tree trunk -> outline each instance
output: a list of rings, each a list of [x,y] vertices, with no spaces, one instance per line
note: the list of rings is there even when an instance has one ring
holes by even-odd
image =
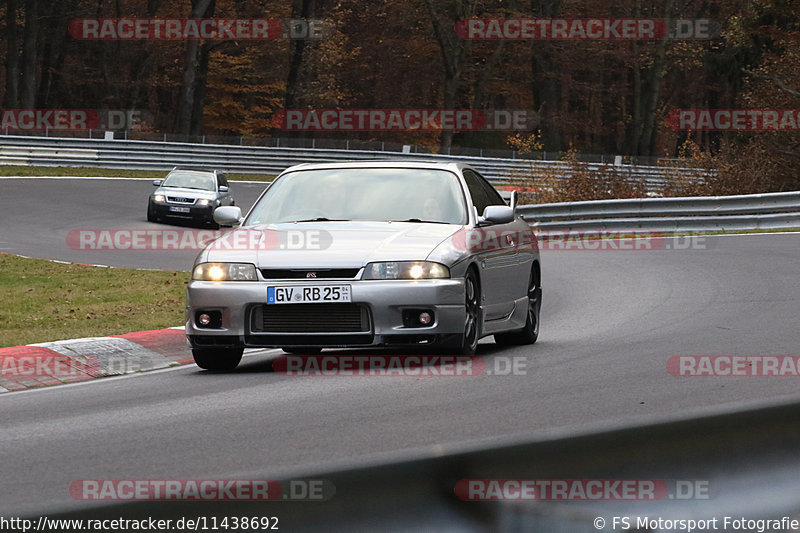
[[[19,73],[19,57],[17,39],[17,23],[16,18],[17,4],[17,0],[6,0],[7,42],[6,71],[6,82],[5,93],[3,104],[4,108],[14,108],[18,107]]]
[[[657,43],[652,67],[648,73],[647,85],[647,92],[642,100],[642,128],[639,140],[637,155],[651,155],[655,144],[656,133],[655,124],[659,98],[663,82],[666,57],[667,37]],[[670,18],[674,0],[666,0],[664,10],[664,18]]]
[[[304,54],[307,43],[307,39],[298,39],[291,42],[291,55],[286,85],[285,101],[284,104],[286,109],[291,109],[298,106],[301,99],[298,93],[300,89],[299,78],[304,58]],[[292,18],[310,19],[311,18],[322,18],[323,0],[299,0],[293,4],[292,14]]]
[[[461,19],[471,18],[476,13],[477,0],[452,0],[452,8],[448,14],[449,18],[446,25],[441,24],[438,13],[431,0],[425,0],[430,15],[435,35],[441,51],[444,65],[444,82],[443,109],[455,109],[459,83],[470,46],[470,41],[461,39],[456,35],[454,27],[456,22]],[[441,131],[439,153],[449,153],[452,143],[453,131]]]
[[[198,78],[204,76],[199,60],[200,40],[188,40],[184,68],[184,73],[179,104],[177,130],[179,134],[190,135],[192,131],[193,116],[198,110],[195,105],[195,99],[197,90]],[[203,18],[213,16],[214,6],[214,0],[192,0],[192,7],[190,18]],[[202,114],[202,108],[198,111]]]
[[[21,103],[23,108],[28,109],[35,109],[36,85],[37,49],[38,21],[38,0],[25,0],[25,24],[23,42]]]
[[[544,41],[532,41],[531,68],[533,80],[531,89],[534,97],[534,106],[541,111],[541,118],[542,142],[550,151],[561,151],[563,147],[562,135],[558,116],[561,104],[561,87],[560,82],[554,75],[560,70],[556,65],[558,61],[554,57],[551,43]],[[561,5],[561,0],[531,0],[531,10],[536,16],[542,18],[553,18],[558,15]]]

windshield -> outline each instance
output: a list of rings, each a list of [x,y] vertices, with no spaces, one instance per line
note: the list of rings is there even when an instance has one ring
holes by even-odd
[[[163,187],[186,188],[212,191],[216,190],[215,183],[215,177],[209,174],[193,172],[177,171],[169,174],[162,185]]]
[[[462,225],[466,220],[463,197],[458,179],[454,173],[441,170],[410,168],[348,168],[339,169],[296,171],[283,176],[271,187],[254,208],[245,224],[252,225],[321,220],[398,221],[420,221]]]

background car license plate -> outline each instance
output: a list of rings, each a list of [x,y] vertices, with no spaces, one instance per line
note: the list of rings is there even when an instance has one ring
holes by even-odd
[[[333,286],[329,285],[301,285],[297,286],[276,287],[270,286],[267,290],[267,304],[306,303],[351,302],[350,285]]]
[[[186,213],[190,213],[190,208],[186,207],[180,207],[172,206],[168,209],[172,212]]]

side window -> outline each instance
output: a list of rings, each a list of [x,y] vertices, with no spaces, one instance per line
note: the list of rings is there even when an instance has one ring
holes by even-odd
[[[500,194],[498,192],[486,179],[479,175],[477,175],[485,192],[487,198],[489,202],[488,205],[507,205]]]
[[[487,205],[492,205],[491,200],[481,182],[481,178],[476,174],[469,170],[464,170],[463,174],[472,199],[473,204],[477,209],[479,215],[482,215]]]

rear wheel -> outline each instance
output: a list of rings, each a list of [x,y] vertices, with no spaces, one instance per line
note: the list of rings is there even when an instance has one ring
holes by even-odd
[[[235,369],[241,361],[244,348],[216,348],[193,348],[192,352],[195,363],[202,369],[214,371],[229,371]]]
[[[541,301],[542,293],[539,268],[535,265],[531,272],[528,291],[528,312],[525,327],[519,331],[494,335],[496,343],[502,345],[524,345],[533,344],[537,341],[539,332]]]

